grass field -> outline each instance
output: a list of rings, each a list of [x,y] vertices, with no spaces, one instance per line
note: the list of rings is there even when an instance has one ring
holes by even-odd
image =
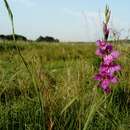
[[[76,44],[60,43],[62,44],[55,43],[51,44],[47,43],[33,43],[31,44],[20,42],[16,44],[20,49],[24,59],[24,63],[17,51],[15,44],[8,42],[1,42],[0,45],[0,130],[130,130],[130,59],[130,44],[124,43],[118,43],[114,44],[115,50],[116,48],[122,53],[118,61],[122,67],[122,71],[118,75],[119,79],[119,83],[113,86],[111,86],[113,89],[112,93],[106,96],[101,90],[96,87],[97,82],[93,80],[94,74],[98,71],[98,67],[100,63],[100,59],[95,55],[95,51],[96,47],[95,44]]]

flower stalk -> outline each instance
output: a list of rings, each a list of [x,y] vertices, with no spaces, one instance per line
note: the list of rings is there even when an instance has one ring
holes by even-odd
[[[108,27],[108,25],[110,18],[111,12],[108,6],[106,6],[105,13],[105,19],[103,23],[103,29],[104,39],[102,40],[98,40],[96,43],[96,44],[98,47],[96,51],[96,55],[100,57],[102,60],[100,65],[98,74],[95,75],[95,80],[98,80],[99,82],[98,87],[99,87],[106,93],[110,93],[111,91],[110,84],[112,83],[114,84],[118,82],[118,77],[117,79],[116,73],[121,70],[120,64],[119,66],[115,61],[118,59],[119,55],[119,52],[114,50],[112,45],[107,41],[109,36],[110,31]]]

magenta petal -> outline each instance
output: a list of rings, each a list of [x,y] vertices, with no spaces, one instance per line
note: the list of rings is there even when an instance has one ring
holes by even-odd
[[[97,48],[96,53],[97,56],[101,56],[100,49],[98,49]]]
[[[103,56],[103,51],[102,53],[101,49],[97,49],[96,51],[96,55],[99,56]]]
[[[103,77],[99,74],[95,75],[94,79],[95,77],[95,80],[101,80],[102,78]]]
[[[109,65],[112,61],[113,63],[113,57],[110,55],[106,55],[104,58],[104,64]]]
[[[119,80],[115,77],[112,77],[111,80],[112,83],[117,83],[118,81]]]
[[[108,67],[106,66],[101,66],[99,69],[100,73],[104,72],[107,73],[108,69]]]
[[[121,69],[120,65],[113,65],[115,66],[110,66],[108,70],[108,72],[111,76],[112,75],[116,72],[121,70]]]
[[[110,81],[109,79],[104,79],[101,83],[101,88],[102,86],[103,90],[107,89],[109,87]]]
[[[111,54],[111,56],[115,59],[117,59],[119,56],[119,52],[117,51],[113,51]]]
[[[100,46],[101,42],[101,40],[97,40],[96,43],[97,46]]]
[[[120,65],[116,65],[114,68],[115,68],[115,71],[120,71],[121,70],[121,66]]]
[[[110,45],[107,45],[106,50],[110,53],[111,52],[113,48],[112,45],[108,44]]]
[[[104,41],[99,40],[95,42],[97,43],[96,44],[100,49],[105,50],[107,46],[107,43]]]
[[[110,67],[108,70],[108,72],[110,75],[111,77],[113,75],[115,71],[114,67]]]
[[[110,80],[106,79],[101,82],[101,87],[105,93],[110,93],[111,91],[110,87],[109,89]]]

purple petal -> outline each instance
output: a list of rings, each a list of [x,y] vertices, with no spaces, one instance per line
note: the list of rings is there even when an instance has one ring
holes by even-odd
[[[119,65],[115,65],[114,68],[116,72],[121,70],[121,66]]]
[[[112,61],[113,63],[113,59],[112,55],[106,55],[104,58],[104,64],[109,65]]]
[[[106,79],[101,82],[101,87],[106,94],[107,92],[107,94],[111,92],[111,89],[109,88],[110,80]]]
[[[111,54],[111,56],[115,59],[117,59],[119,56],[119,52],[117,51],[113,51]]]
[[[121,69],[120,65],[112,65],[114,66],[110,66],[108,70],[108,72],[111,76],[112,75],[116,72],[120,70],[121,70]]]
[[[115,77],[112,77],[111,80],[112,83],[117,83],[118,81],[119,80]]]
[[[101,40],[97,40],[96,43],[97,46],[100,46]]]
[[[103,57],[103,56],[105,53],[105,51],[104,51],[99,48],[96,50],[96,55],[102,57]]]
[[[110,53],[113,49],[112,45],[108,44],[110,45],[107,45],[106,50]]]
[[[108,87],[103,91],[107,94],[109,94],[111,91],[112,90]]]
[[[97,74],[96,76],[95,74],[95,78],[94,76],[95,80],[99,80],[99,82],[102,78],[103,77],[99,74]]]
[[[109,87],[110,81],[109,79],[104,79],[101,83],[101,88],[102,86],[103,90],[107,89]]]
[[[96,45],[99,46],[100,49],[105,50],[107,46],[107,43],[104,41],[98,40],[97,42],[96,40]]]
[[[97,49],[96,52],[97,57],[98,56],[102,56],[102,54],[100,50],[101,49]]]
[[[103,65],[105,66],[101,65],[99,69],[99,71],[101,74],[105,73],[103,74],[107,73],[108,69],[108,66]]]

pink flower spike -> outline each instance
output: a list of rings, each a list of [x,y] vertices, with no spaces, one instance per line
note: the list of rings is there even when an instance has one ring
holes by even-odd
[[[96,53],[97,56],[101,58],[101,61],[99,69],[98,74],[95,75],[94,79],[98,81],[100,83],[96,86],[99,87],[105,92],[103,93],[109,94],[111,91],[111,87],[109,86],[113,83],[114,84],[118,82],[118,78],[116,76],[117,72],[121,70],[121,66],[115,63],[116,60],[119,56],[119,52],[114,50],[113,51],[113,47],[112,44],[111,44],[107,42],[109,35],[110,31],[108,25],[108,24],[110,17],[110,12],[112,12],[108,9],[110,8],[106,8],[105,15],[105,22],[103,22],[103,28],[104,40],[100,40],[96,41],[96,44],[98,47],[95,53]]]

